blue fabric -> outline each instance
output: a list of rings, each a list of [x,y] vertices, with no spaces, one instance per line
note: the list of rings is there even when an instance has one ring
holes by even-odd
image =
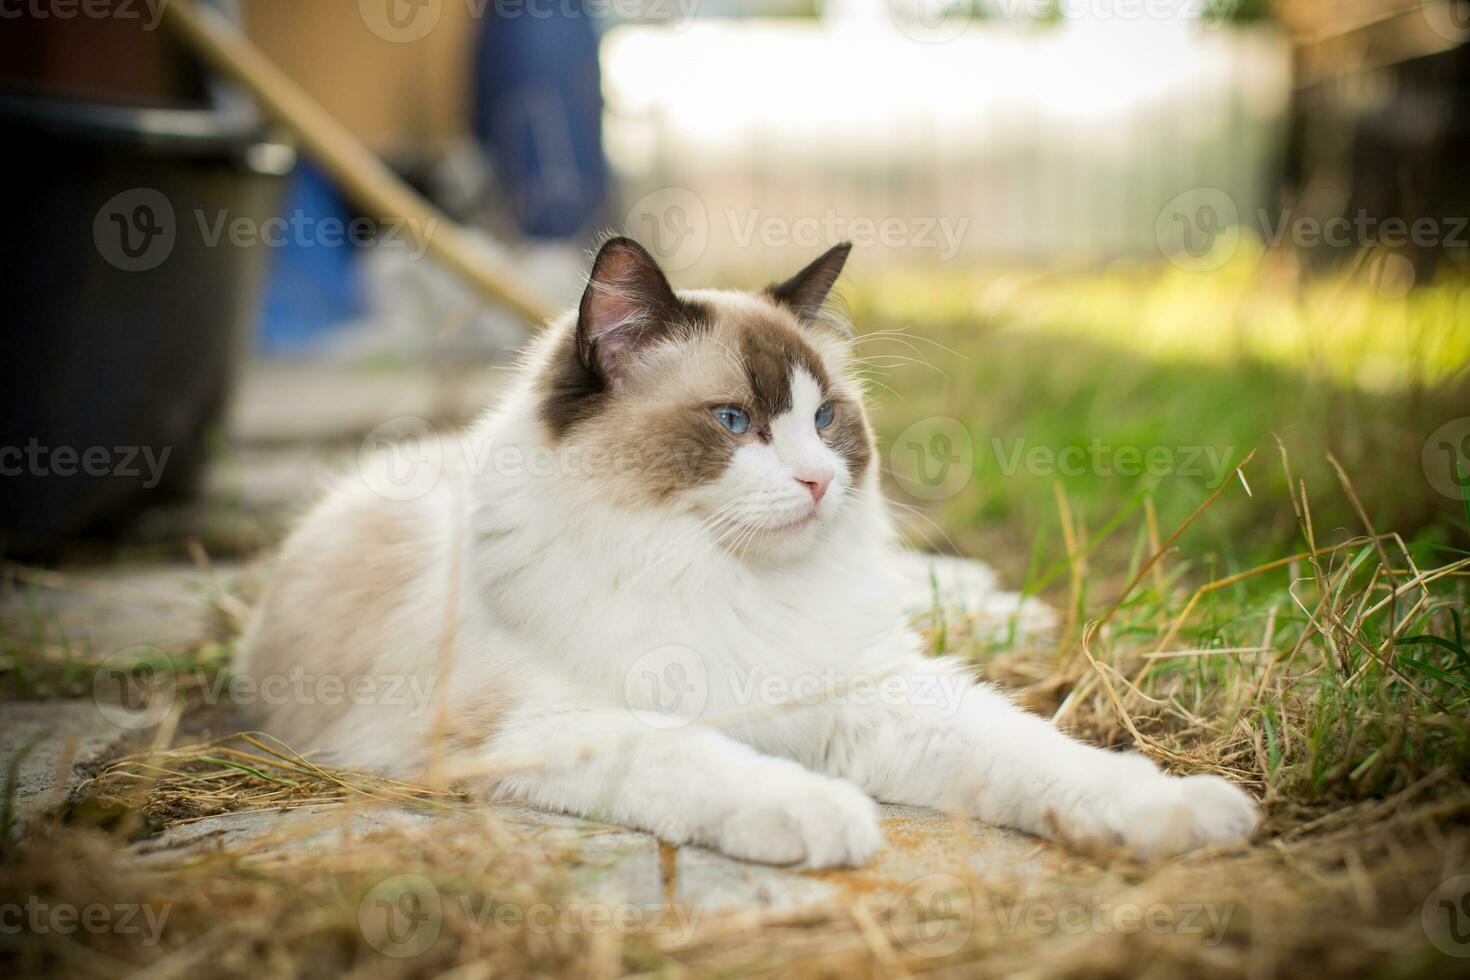
[[[569,239],[583,236],[605,221],[608,173],[602,147],[602,103],[597,31],[579,0],[528,0],[497,17],[491,4],[481,26],[474,67],[473,130],[495,168],[513,218],[525,236],[543,239]]]
[[[288,222],[284,245],[273,248],[257,349],[270,355],[287,355],[309,351],[326,332],[362,314],[363,301],[358,263],[361,252],[347,233],[353,214],[326,174],[312,164],[303,161],[291,176],[281,215]]]

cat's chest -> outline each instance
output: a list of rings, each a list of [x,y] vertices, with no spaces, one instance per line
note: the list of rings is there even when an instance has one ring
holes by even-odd
[[[775,706],[818,699],[842,688],[871,652],[877,624],[864,624],[860,611],[835,620],[818,610],[818,597],[796,595],[774,596],[738,592],[721,596],[672,597],[638,612],[631,609],[566,647],[570,655],[563,665],[569,677],[598,696],[609,695],[617,702],[676,716],[738,718],[746,711],[759,715]]]
[[[865,555],[775,575],[748,568],[668,562],[611,554],[563,554],[567,538],[549,548],[515,556],[497,556],[481,593],[498,625],[542,658],[549,656],[575,677],[594,680],[670,647],[682,648],[720,674],[754,670],[763,672],[824,670],[828,665],[851,665],[901,625],[886,602],[878,561]]]
[[[624,663],[669,645],[687,648],[710,668],[732,676],[753,670],[762,673],[820,669],[825,665],[850,665],[893,624],[876,609],[825,587],[821,582],[763,582],[715,577],[673,585],[656,593],[631,596],[611,590],[600,598],[601,614],[583,616],[581,645],[601,650],[613,662]]]

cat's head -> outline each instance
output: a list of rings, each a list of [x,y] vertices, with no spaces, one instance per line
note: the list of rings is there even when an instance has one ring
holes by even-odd
[[[671,509],[707,521],[711,534],[727,544],[770,554],[796,553],[834,523],[873,480],[874,450],[859,386],[852,374],[852,341],[847,325],[823,309],[851,248],[845,243],[834,247],[785,282],[758,292],[674,291],[653,258],[633,240],[615,237],[604,244],[596,258],[574,322],[555,337],[540,381],[540,418],[559,447],[585,461],[576,470],[622,506]]]

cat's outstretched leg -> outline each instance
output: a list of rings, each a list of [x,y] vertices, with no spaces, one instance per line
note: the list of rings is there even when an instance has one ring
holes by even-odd
[[[825,769],[845,776],[882,801],[936,806],[1065,842],[1121,847],[1142,860],[1170,856],[1204,845],[1246,839],[1258,823],[1259,810],[1249,795],[1218,776],[1172,777],[1141,756],[1109,751],[1078,742],[1056,729],[1049,721],[1023,710],[989,686],[965,683],[948,689],[953,694],[916,705],[913,698],[863,710],[846,729],[845,743]],[[923,682],[933,675],[915,673],[907,691],[935,690]]]
[[[849,781],[811,771],[790,760],[765,755],[712,729],[679,727],[683,723],[671,717],[663,727],[645,711],[636,716],[625,709],[592,708],[566,711],[521,710],[507,717],[484,760],[486,787],[493,796],[647,830],[669,842],[705,845],[733,857],[765,863],[813,867],[852,866],[864,864],[882,844],[875,803]]]

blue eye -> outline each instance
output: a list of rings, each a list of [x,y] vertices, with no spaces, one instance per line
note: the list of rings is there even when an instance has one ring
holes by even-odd
[[[824,429],[832,424],[834,419],[835,411],[834,406],[830,403],[821,405],[815,414],[815,425],[818,430]]]
[[[711,410],[714,415],[723,426],[733,433],[740,434],[747,432],[750,426],[750,419],[748,414],[742,409],[732,406],[719,406]]]

